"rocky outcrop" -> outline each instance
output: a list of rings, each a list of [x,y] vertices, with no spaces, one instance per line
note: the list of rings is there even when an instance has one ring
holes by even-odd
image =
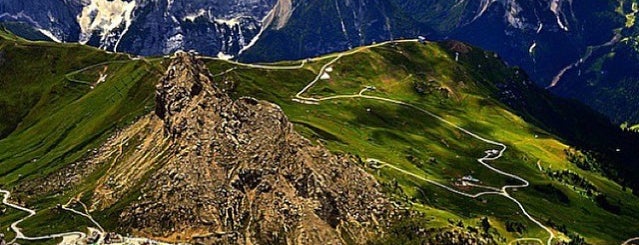
[[[360,244],[374,237],[392,212],[390,204],[380,191],[374,178],[361,169],[356,159],[342,155],[333,155],[320,145],[314,145],[295,132],[279,106],[250,98],[230,99],[222,85],[213,84],[203,64],[188,53],[178,53],[157,88],[156,110],[149,121],[141,120],[148,130],[139,130],[129,133],[125,130],[121,135],[128,135],[141,145],[130,153],[125,151],[112,169],[119,169],[102,177],[111,183],[96,191],[95,203],[114,203],[110,200],[134,188],[116,180],[140,181],[140,197],[125,208],[119,219],[123,230],[167,241],[188,241],[209,244],[343,244],[346,237]],[[147,160],[155,162],[151,166],[136,159],[135,154],[153,148],[162,148],[161,157]],[[123,177],[144,171],[140,178]],[[145,137],[156,143],[147,147]],[[128,170],[120,169],[123,165],[129,165]]]
[[[0,2],[0,22],[20,22],[28,24],[53,40],[67,42],[80,42],[105,49],[144,55],[153,55],[173,53],[178,50],[195,50],[212,55],[220,53],[233,56],[238,54],[242,49],[250,45],[264,25],[269,25],[275,18],[279,19],[278,25],[284,24],[290,15],[290,0],[208,0],[202,1],[178,0],[67,0],[63,2],[58,0],[8,0]]]

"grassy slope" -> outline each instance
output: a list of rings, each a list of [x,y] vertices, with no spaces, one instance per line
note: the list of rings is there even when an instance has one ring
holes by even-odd
[[[79,45],[64,45],[25,41],[7,33],[0,32],[0,49],[3,59],[0,71],[1,82],[0,99],[1,124],[4,135],[0,141],[0,184],[4,189],[11,188],[20,182],[42,177],[80,159],[88,150],[96,147],[117,127],[121,127],[149,111],[153,104],[154,85],[160,76],[159,68],[145,61],[131,61],[124,55],[109,54],[101,50]],[[83,186],[63,192],[59,195],[41,197],[29,206],[41,211],[38,216],[23,223],[27,235],[44,234],[52,232],[74,230],[85,225],[87,221],[67,214],[59,215],[57,210],[51,209],[58,203],[65,203],[70,197],[82,191]],[[22,217],[20,215],[0,216],[0,229],[6,230],[10,223]],[[106,81],[92,89],[90,84],[98,80],[101,71],[107,75]],[[74,73],[80,69],[84,69],[81,74]],[[9,238],[15,234],[8,233]]]
[[[636,223],[639,206],[637,197],[621,190],[621,186],[594,173],[584,171],[567,162],[563,151],[567,146],[548,133],[527,123],[490,96],[495,93],[494,81],[502,81],[514,76],[515,71],[508,69],[490,55],[481,62],[487,70],[460,66],[437,44],[422,46],[408,44],[395,47],[387,46],[344,58],[335,64],[331,80],[321,81],[305,95],[324,97],[332,95],[355,94],[367,85],[377,86],[377,91],[368,94],[410,102],[482,135],[505,143],[510,147],[503,158],[493,163],[497,167],[519,175],[531,181],[532,187],[517,191],[514,195],[527,207],[531,214],[546,223],[550,220],[588,238],[589,242],[604,244],[630,237],[637,232]],[[231,75],[238,83],[237,96],[249,95],[278,103],[307,137],[319,140],[335,151],[348,152],[364,158],[377,158],[443,183],[469,173],[490,185],[501,185],[511,180],[495,174],[480,166],[475,159],[484,155],[483,151],[492,147],[475,140],[415,110],[391,104],[361,99],[347,99],[324,102],[320,105],[304,105],[292,102],[292,96],[309,82],[326,60],[306,66],[306,71],[267,71],[252,69],[235,70]],[[527,236],[547,237],[542,230],[522,217],[512,204],[498,197],[489,197],[487,203],[460,197],[423,182],[388,169],[375,172],[381,180],[390,182],[397,180],[404,191],[419,209],[436,218],[433,224],[445,224],[448,218],[460,217],[472,223],[482,216],[488,216],[499,225],[510,219],[519,220],[529,228]],[[616,215],[599,208],[593,201],[581,195],[570,186],[549,179],[546,174],[538,169],[537,162],[546,170],[572,170],[592,182],[601,190],[622,204],[622,215]],[[413,81],[432,81],[450,91],[448,98],[437,91],[422,97],[413,90]],[[228,69],[229,65],[217,62],[209,64],[213,73]],[[519,237],[514,234],[507,234],[509,239]],[[419,160],[409,161],[408,154]],[[438,163],[428,163],[433,156]]]
[[[502,66],[492,58],[482,62],[496,70],[479,74],[475,69],[455,63],[448,52],[436,44],[422,45],[407,44],[395,47],[387,46],[343,58],[334,67],[333,80],[319,82],[306,96],[321,96],[356,93],[366,85],[374,85],[379,89],[369,94],[406,101],[438,114],[488,138],[504,142],[510,147],[505,156],[493,165],[529,179],[533,186],[512,194],[524,203],[532,215],[545,222],[548,218],[586,236],[590,242],[599,243],[622,240],[633,235],[639,200],[614,183],[596,174],[580,170],[566,161],[563,150],[567,147],[550,134],[527,123],[491,97],[496,91],[491,81],[503,80],[514,72]],[[117,127],[121,127],[148,111],[153,106],[153,86],[159,77],[160,62],[124,61],[124,57],[81,46],[25,42],[3,32],[0,44],[3,60],[0,71],[3,89],[1,98],[9,98],[0,121],[8,135],[0,140],[0,184],[7,189],[22,181],[41,177],[81,158],[87,150],[96,147]],[[309,64],[302,70],[276,71],[242,68],[228,74],[238,85],[236,96],[252,96],[279,104],[304,135],[328,146],[331,150],[380,159],[405,169],[443,183],[466,174],[472,174],[488,185],[502,185],[513,181],[481,168],[475,160],[491,147],[410,108],[374,101],[355,99],[330,101],[317,106],[297,104],[291,101],[293,95],[308,83],[327,59]],[[546,237],[545,233],[522,216],[514,204],[500,197],[490,197],[474,200],[452,194],[425,182],[387,168],[376,171],[371,170],[399,200],[409,200],[413,207],[434,219],[427,223],[433,227],[449,226],[448,220],[462,220],[468,225],[476,225],[483,216],[490,216],[491,224],[509,240],[524,236]],[[64,203],[71,197],[90,189],[93,184],[89,182],[59,195],[41,197],[28,205],[44,212],[22,224],[28,234],[43,234],[77,229],[86,225],[86,221],[52,209],[58,203]],[[570,169],[592,181],[601,191],[622,202],[622,215],[614,215],[600,208],[592,201],[580,195],[569,186],[551,180],[537,168],[537,161],[546,169]],[[432,81],[451,92],[446,96],[439,91],[422,96],[414,92],[413,81]],[[508,219],[524,223],[529,228],[522,236],[506,232],[504,224]],[[0,217],[0,229],[5,229],[13,221],[21,217],[19,213],[12,211]],[[109,228],[116,227],[111,210],[96,217]],[[211,73],[216,74],[234,66],[224,62],[210,62]],[[96,81],[106,65],[107,81],[93,89],[83,82]],[[399,189],[391,184],[396,181]]]

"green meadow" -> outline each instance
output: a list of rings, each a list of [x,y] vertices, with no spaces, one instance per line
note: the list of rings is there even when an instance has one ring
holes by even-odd
[[[521,83],[523,79],[517,69],[508,68],[492,53],[476,50],[461,54],[459,61],[455,60],[455,51],[441,43],[406,43],[381,46],[342,57],[332,67],[329,79],[321,80],[302,96],[316,98],[356,94],[368,86],[376,87],[364,94],[402,101],[435,114],[485,138],[503,143],[509,147],[503,157],[488,164],[530,181],[531,186],[509,191],[534,218],[553,229],[558,239],[567,239],[567,233],[578,233],[590,243],[599,244],[617,243],[639,233],[639,199],[628,190],[596,172],[583,170],[568,160],[565,152],[570,146],[566,140],[529,122],[517,111],[500,101],[499,83]],[[0,188],[12,190],[15,200],[39,211],[37,215],[21,223],[24,233],[32,236],[85,229],[92,224],[82,218],[57,209],[56,205],[79,195],[88,202],[99,177],[107,168],[99,169],[86,180],[73,188],[51,193],[21,193],[16,188],[25,183],[46,177],[83,158],[117,130],[125,127],[153,110],[155,86],[167,64],[163,59],[132,60],[126,55],[109,53],[85,46],[24,41],[4,31],[0,34]],[[366,98],[345,98],[322,101],[318,106],[293,102],[294,95],[315,78],[323,65],[335,58],[335,54],[312,60],[297,70],[273,70],[253,68],[221,61],[206,61],[216,82],[231,81],[236,85],[232,97],[250,96],[275,103],[281,107],[299,132],[316,144],[324,145],[334,152],[347,153],[359,157],[364,168],[378,178],[387,194],[399,205],[422,213],[417,223],[429,229],[442,229],[480,227],[482,218],[488,218],[491,232],[503,244],[518,238],[533,237],[546,241],[548,234],[525,217],[513,202],[501,196],[484,196],[474,199],[459,195],[391,168],[372,169],[364,159],[375,158],[409,172],[471,194],[486,191],[480,188],[454,185],[460,177],[471,175],[486,186],[499,187],[520,182],[492,171],[477,162],[486,150],[499,149],[494,145],[484,143],[414,108]],[[620,210],[613,212],[602,207],[576,185],[550,177],[549,172],[567,170],[586,180]],[[117,212],[138,195],[135,191],[128,198],[93,216],[106,228],[117,230]],[[10,224],[27,214],[9,208],[0,218],[0,229],[7,230]],[[525,228],[516,232],[509,231],[509,224],[519,224]],[[298,60],[271,65],[297,65]],[[10,238],[16,234],[4,232]]]

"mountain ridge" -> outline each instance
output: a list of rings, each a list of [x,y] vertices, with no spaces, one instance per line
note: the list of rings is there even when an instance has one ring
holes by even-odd
[[[0,66],[15,76],[2,75],[7,85],[37,81],[27,117],[18,117],[22,124],[0,140],[0,185],[12,193],[12,201],[38,210],[38,214],[19,224],[31,236],[81,230],[94,225],[84,218],[55,207],[76,199],[78,211],[86,204],[88,212],[108,231],[129,232],[174,241],[188,240],[190,235],[211,233],[212,237],[195,239],[226,239],[231,242],[254,235],[241,227],[273,227],[266,219],[242,219],[240,213],[254,213],[245,201],[272,200],[256,194],[266,182],[273,188],[291,183],[284,196],[289,199],[289,215],[296,205],[307,211],[307,218],[329,224],[322,236],[308,239],[333,239],[335,221],[357,216],[365,219],[375,212],[361,211],[359,200],[370,200],[358,195],[383,193],[391,205],[401,211],[377,243],[418,242],[438,243],[480,239],[502,243],[527,238],[548,239],[548,233],[525,217],[510,200],[499,197],[468,198],[432,184],[428,180],[470,195],[511,184],[514,179],[499,175],[477,162],[492,146],[475,140],[457,129],[435,121],[411,107],[357,98],[358,93],[407,103],[436,114],[480,136],[505,143],[509,149],[490,165],[526,179],[531,185],[511,193],[531,215],[554,233],[556,242],[584,239],[596,245],[625,240],[634,233],[638,199],[629,192],[636,189],[602,170],[615,169],[632,177],[633,157],[621,165],[604,157],[615,153],[618,128],[604,120],[585,120],[596,113],[577,103],[564,103],[546,91],[531,93],[537,88],[521,69],[509,67],[493,53],[459,42],[391,42],[302,61],[255,65],[213,59],[191,60],[188,56],[173,64],[163,58],[137,59],[76,45],[27,42],[4,33],[0,44],[5,60]],[[331,162],[347,169],[337,173],[349,173],[369,179],[352,183],[314,181],[333,175]],[[581,153],[573,148],[587,141],[613,149],[609,152]],[[337,226],[353,232],[343,232],[338,238],[349,244],[349,237],[370,237],[357,226]],[[11,208],[0,220],[2,229],[24,216]],[[345,97],[304,104],[292,100],[302,90],[305,98]],[[371,185],[380,192],[334,191],[360,184]],[[332,197],[349,196],[358,203],[331,205]],[[192,227],[196,231],[182,234],[166,228],[174,225]],[[395,168],[378,166],[364,160],[376,158]],[[544,114],[565,120],[549,120],[560,125],[544,125]],[[49,67],[41,74],[23,72],[35,67]],[[255,160],[251,145],[266,151]],[[199,230],[216,228],[208,223],[221,223],[229,230]],[[319,201],[297,205],[300,196]],[[199,199],[214,211],[196,208]],[[590,132],[589,124],[611,130]],[[222,173],[219,179],[197,169],[209,169],[211,174]],[[277,218],[275,224],[289,223],[289,218]],[[71,62],[51,63],[62,56]],[[231,219],[216,219],[219,215],[233,214]],[[7,95],[20,94],[19,90],[7,89]],[[218,208],[230,203],[231,212]],[[169,214],[167,219],[155,218],[164,212]],[[253,238],[275,241],[273,236]],[[573,223],[574,217],[581,217],[583,223]],[[624,146],[621,154],[634,152]],[[307,159],[328,159],[319,163]],[[185,199],[186,192],[197,198]],[[220,145],[204,143],[212,139]]]

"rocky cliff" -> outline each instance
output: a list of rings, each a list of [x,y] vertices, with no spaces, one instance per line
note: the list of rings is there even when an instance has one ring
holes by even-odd
[[[102,210],[129,198],[131,191],[139,187],[139,198],[126,206],[119,217],[121,230],[166,241],[188,241],[209,244],[343,244],[346,237],[360,244],[374,238],[392,212],[391,205],[380,191],[374,178],[361,169],[354,158],[330,153],[320,145],[313,144],[296,133],[280,108],[273,104],[248,98],[233,100],[226,93],[224,84],[214,84],[203,64],[188,53],[178,53],[172,62],[166,75],[157,87],[155,112],[124,130],[106,144],[107,150],[99,151],[111,155],[114,164],[99,181],[93,199],[92,210]]]
[[[264,26],[273,24],[282,25],[290,15],[291,7],[291,0],[235,0],[229,1],[209,0],[201,1],[179,0],[64,0],[9,0],[0,2],[0,22],[10,22],[14,21],[26,23],[56,42],[79,42],[108,50],[145,55],[169,54],[179,50],[194,50],[214,56],[218,54],[223,57],[234,56],[252,45]]]

